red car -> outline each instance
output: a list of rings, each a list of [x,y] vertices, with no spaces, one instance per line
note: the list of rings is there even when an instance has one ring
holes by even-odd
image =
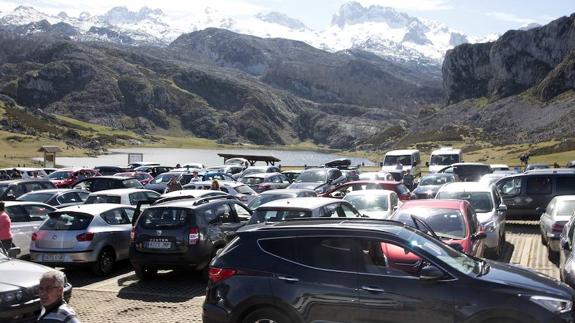
[[[64,169],[55,171],[48,175],[48,179],[55,185],[59,188],[71,188],[74,184],[83,179],[96,176],[100,176],[100,173],[93,169],[84,168],[80,169]]]
[[[133,177],[137,179],[142,185],[145,185],[151,182],[154,178],[152,175],[146,172],[140,171],[136,171],[132,172],[126,172],[114,174],[113,176],[129,177]]]
[[[426,231],[424,224],[414,221],[413,215],[427,224],[443,242],[469,255],[477,257],[482,257],[485,250],[485,245],[483,241],[485,234],[480,228],[480,224],[469,202],[461,200],[418,200],[406,202],[400,206],[398,210],[392,215],[390,219],[402,222],[410,226],[415,227],[422,231]],[[406,255],[400,256],[410,258]],[[400,259],[398,262],[403,263]],[[413,255],[409,257],[417,257]]]
[[[403,183],[394,181],[368,180],[361,180],[355,181],[347,182],[328,192],[320,196],[325,197],[338,198],[342,198],[348,193],[352,191],[363,190],[390,190],[396,192],[396,193],[401,201],[405,201],[410,200],[410,191]]]

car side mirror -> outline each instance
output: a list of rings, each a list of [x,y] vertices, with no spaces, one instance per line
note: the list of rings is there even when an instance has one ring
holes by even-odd
[[[568,241],[564,239],[561,239],[560,242],[561,249],[568,251],[571,251],[571,248]]]
[[[501,204],[500,206],[499,204],[498,211],[501,212],[506,212],[508,209],[506,205],[505,204]]]
[[[8,256],[11,258],[15,258],[21,253],[21,249],[18,247],[13,247],[8,250]]]
[[[471,236],[471,239],[474,240],[478,240],[485,239],[486,237],[486,233],[484,231],[480,231],[476,233]]]
[[[432,265],[426,265],[420,270],[419,274],[419,278],[422,280],[433,281],[438,280],[444,277],[444,275],[442,271],[438,268]]]
[[[450,243],[449,246],[456,250],[460,252],[461,252],[465,251],[463,250],[463,246],[461,244],[457,243],[453,242],[455,243]]]

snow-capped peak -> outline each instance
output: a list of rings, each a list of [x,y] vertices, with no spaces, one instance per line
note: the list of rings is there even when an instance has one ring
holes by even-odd
[[[414,19],[403,13],[399,13],[392,8],[375,5],[367,7],[362,6],[359,2],[349,2],[342,5],[337,13],[332,17],[332,24],[342,28],[348,25],[367,23],[372,22],[372,23],[385,22],[391,27],[396,28],[401,27],[405,27],[414,21]]]
[[[309,29],[305,24],[298,20],[290,17],[282,13],[276,12],[270,12],[268,13],[260,13],[256,15],[257,18],[265,22],[276,24],[290,28],[290,29],[303,31]]]

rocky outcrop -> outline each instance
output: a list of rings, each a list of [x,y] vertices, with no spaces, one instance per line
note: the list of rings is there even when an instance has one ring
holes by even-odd
[[[555,67],[536,88],[537,94],[542,100],[547,101],[568,90],[575,89],[575,50],[572,50],[570,54],[563,61],[563,62]]]
[[[442,69],[447,98],[450,103],[457,102],[465,99],[486,96],[494,99],[506,97],[519,93],[537,85],[545,79],[549,73],[559,65],[575,47],[575,14],[568,17],[563,17],[552,22],[545,26],[524,31],[509,31],[493,43],[470,45],[462,45],[448,51]]]

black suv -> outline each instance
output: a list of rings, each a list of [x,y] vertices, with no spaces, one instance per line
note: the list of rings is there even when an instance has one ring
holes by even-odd
[[[555,196],[562,195],[571,195],[575,194],[575,169],[539,169],[516,175],[502,178],[496,184],[497,187],[508,209],[507,216],[526,217],[541,216],[548,204]]]
[[[245,224],[251,215],[251,211],[244,205],[231,196],[214,196],[205,198],[169,202],[155,205],[145,209],[138,217],[132,230],[130,249],[130,260],[139,279],[146,279],[156,276],[158,269],[190,269],[203,272],[207,279],[207,269],[209,263],[219,249],[223,248],[235,235],[237,230]]]
[[[573,322],[572,304],[575,292],[566,285],[547,278],[533,271],[510,265],[471,257],[457,251],[431,236],[397,222],[359,219],[355,220],[317,220],[285,222],[247,227],[212,261],[209,271],[209,281],[203,306],[203,323],[236,322],[246,323],[265,322],[442,322],[475,322],[479,323],[510,322],[516,323],[555,322]]]

